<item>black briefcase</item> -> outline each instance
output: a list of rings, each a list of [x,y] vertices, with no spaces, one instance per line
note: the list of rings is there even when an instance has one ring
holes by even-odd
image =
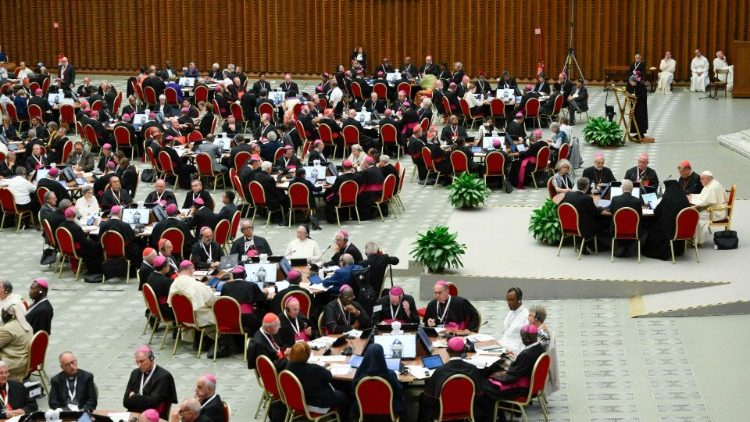
[[[127,276],[127,262],[125,257],[119,257],[103,261],[101,265],[102,271],[106,279],[117,277],[121,277],[123,278]]]
[[[738,249],[738,241],[737,232],[732,230],[725,230],[723,231],[718,231],[714,233],[714,249],[721,250]]]

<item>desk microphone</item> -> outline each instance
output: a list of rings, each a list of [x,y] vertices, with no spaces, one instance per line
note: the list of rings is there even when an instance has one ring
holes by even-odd
[[[331,250],[332,245],[333,244],[329,244],[329,245],[320,255],[321,258],[330,248]]]

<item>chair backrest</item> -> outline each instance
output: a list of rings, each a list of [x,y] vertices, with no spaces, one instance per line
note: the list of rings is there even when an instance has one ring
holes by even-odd
[[[144,94],[144,91],[141,84],[139,83],[134,83],[135,92],[138,99],[142,102],[146,102],[146,98]]]
[[[295,127],[297,131],[299,136],[303,143],[307,141],[307,135],[303,125],[299,120],[294,120]]]
[[[158,155],[158,160],[162,171],[170,174],[174,174],[174,167],[170,155],[165,151],[160,151]]]
[[[108,259],[125,256],[125,241],[121,233],[112,230],[108,230],[101,234],[100,240],[104,255],[105,260]]]
[[[236,237],[238,230],[241,217],[241,213],[238,209],[233,215],[230,224],[230,228],[229,239],[233,239]]]
[[[33,118],[35,117],[39,119],[40,121],[44,121],[43,117],[43,113],[42,110],[39,105],[35,104],[30,104],[27,109],[28,111],[29,118]]]
[[[501,152],[497,151],[492,151],[487,154],[485,159],[486,165],[486,176],[500,176],[504,175],[505,158]]]
[[[36,90],[41,88],[39,84],[36,82],[31,82],[29,85],[29,90],[31,93],[35,93]]]
[[[217,222],[215,227],[214,234],[214,241],[218,243],[219,245],[223,245],[229,241],[230,234],[231,228],[231,222],[226,219],[222,219]]]
[[[221,109],[219,105],[217,100],[214,98],[212,101],[212,103],[215,115],[221,115]]]
[[[94,146],[98,145],[98,141],[97,140],[98,138],[95,130],[92,125],[88,124],[84,127],[85,137],[85,139],[92,145],[90,146]]]
[[[543,353],[538,357],[533,369],[531,377],[528,395],[524,404],[530,403],[533,398],[538,396],[544,390],[551,362],[551,359],[548,353]]]
[[[179,228],[173,227],[168,229],[161,233],[160,240],[165,239],[169,240],[173,247],[173,251],[174,251],[178,254],[182,254],[183,246],[184,248],[185,237],[184,233]]]
[[[308,412],[305,397],[304,390],[300,382],[296,376],[287,370],[283,370],[279,375],[279,385],[283,401],[286,405],[294,414],[299,415],[308,416]]]
[[[451,296],[458,296],[459,292],[458,288],[456,284],[451,282],[448,282],[447,285],[450,297]]]
[[[234,160],[234,168],[238,171],[248,162],[251,157],[252,154],[248,151],[240,151],[235,155]]]
[[[288,191],[288,195],[290,199],[290,207],[294,209],[310,208],[312,206],[309,202],[309,190],[308,186],[300,182],[290,183]]]
[[[385,203],[392,197],[395,190],[396,184],[396,175],[390,174],[384,179],[383,186],[380,203]]]
[[[0,205],[4,213],[11,214],[16,214],[17,210],[15,204],[15,199],[13,193],[6,187],[0,187]]]
[[[150,86],[146,86],[143,90],[145,97],[146,103],[150,105],[155,105],[159,102],[158,101],[155,90]]]
[[[194,100],[196,104],[202,101],[204,102],[207,100],[209,92],[207,87],[204,85],[199,85],[201,86],[196,87],[194,91]]]
[[[289,298],[293,297],[297,299],[299,303],[300,307],[300,312],[307,318],[309,318],[311,308],[312,300],[309,293],[306,291],[298,290],[288,292],[282,297],[281,304],[282,308],[284,308],[286,303]]]
[[[444,110],[444,114],[449,115],[453,114],[452,113],[450,102],[447,97],[443,96],[441,99],[442,105]]]
[[[420,125],[422,129],[425,133],[429,130],[430,123],[430,119],[426,117],[420,121]]]
[[[475,385],[471,378],[462,374],[457,374],[448,378],[442,385],[439,400],[440,406],[437,421],[460,419],[469,419],[474,420],[473,413],[473,406],[475,394]]]
[[[175,320],[178,325],[189,326],[195,325],[195,318],[192,303],[188,297],[180,293],[175,293],[171,298],[171,306],[175,316]]]
[[[540,105],[538,98],[531,98],[527,100],[527,101],[524,107],[524,117],[527,118],[534,117],[538,117],[539,113]]]
[[[558,153],[558,161],[564,159],[569,159],[570,149],[570,145],[569,143],[565,143],[561,145],[561,146]]]
[[[353,180],[347,180],[340,185],[338,193],[339,199],[338,207],[347,206],[356,206],[357,200],[357,195],[359,190],[359,186],[357,182]]]
[[[547,182],[547,188],[550,199],[554,198],[557,194],[557,192],[553,182],[553,178],[549,178]]]
[[[213,164],[213,160],[211,156],[204,152],[196,154],[195,159],[196,163],[199,177],[205,177],[203,176],[214,177]]]
[[[223,422],[230,422],[231,411],[231,407],[230,406],[226,401],[222,401],[222,410]]]
[[[359,129],[355,126],[351,125],[343,126],[342,132],[343,138],[346,145],[353,145],[359,143],[360,136]]]
[[[544,146],[537,152],[535,168],[534,171],[541,171],[546,169],[549,161],[550,152],[550,148],[548,146]]]
[[[272,120],[273,120],[274,114],[274,110],[273,106],[269,103],[263,103],[258,106],[258,113],[261,117],[264,114],[269,114]]]
[[[285,149],[284,147],[280,147],[279,149],[278,147],[274,154],[274,160],[273,158],[274,163],[285,154]]]
[[[581,236],[579,226],[579,213],[573,205],[566,203],[562,203],[558,205],[557,211],[561,229],[563,234],[570,234],[578,236]]]
[[[6,111],[8,115],[8,116],[12,121],[19,122],[16,108],[14,104],[12,103],[7,103],[6,106]]]
[[[635,209],[628,207],[617,209],[613,217],[614,231],[613,238],[618,239],[638,239],[638,232],[640,217]]]
[[[270,359],[264,355],[260,355],[256,358],[255,369],[262,387],[267,394],[271,396],[275,400],[281,400],[281,395],[279,385],[278,376],[276,368]]]
[[[300,159],[303,163],[310,149],[313,144],[311,141],[307,140],[306,139],[303,143],[302,148]]]
[[[236,299],[226,296],[221,296],[214,303],[212,308],[216,323],[216,328],[218,333],[245,334],[241,320],[242,314],[240,305]]]
[[[505,104],[500,98],[495,98],[490,101],[490,112],[493,117],[505,117]]]
[[[362,89],[359,83],[355,81],[356,82],[352,82],[351,86],[352,94],[355,99],[362,100],[363,96]]]
[[[177,91],[172,87],[166,87],[164,91],[164,94],[166,98],[166,104],[177,106],[179,105]]]
[[[259,182],[255,181],[251,181],[249,184],[249,189],[251,196],[252,201],[255,206],[264,207],[266,206],[266,196],[265,191],[263,187]]]
[[[80,121],[76,121],[75,124],[76,129],[77,133],[84,141],[86,140],[85,135],[84,127]]]
[[[465,153],[459,150],[456,150],[450,153],[450,159],[454,174],[460,174],[468,171],[468,159]]]
[[[332,144],[333,142],[333,134],[332,130],[329,125],[325,123],[321,123],[318,128],[320,138],[324,143],[328,144]]]
[[[675,232],[672,240],[692,240],[695,236],[699,219],[699,213],[697,209],[692,207],[682,209],[677,215],[676,218]]]
[[[402,82],[398,84],[396,93],[403,91],[406,93],[406,98],[411,98],[411,85],[407,82]]]
[[[131,146],[131,133],[126,127],[122,126],[118,126],[114,128],[114,135],[117,146]]]
[[[36,194],[38,201],[39,204],[45,204],[45,196],[49,190],[48,188],[41,186],[43,187],[38,187],[36,191]]]
[[[37,331],[32,338],[29,349],[29,356],[27,374],[44,369],[45,358],[49,342],[49,335],[45,330]]]
[[[188,143],[196,142],[196,141],[204,139],[203,134],[198,130],[193,130],[193,131],[189,133],[187,139]]]
[[[144,283],[142,287],[142,292],[146,306],[149,312],[153,315],[158,316],[160,320],[165,321],[164,317],[159,306],[158,299],[151,285]]]
[[[49,221],[45,219],[46,220],[42,220],[42,228],[49,244],[51,246],[54,248],[57,248],[56,245],[54,234],[52,231]]]
[[[460,107],[461,107],[461,111],[465,118],[471,118],[471,113],[468,101],[463,98],[462,97],[459,101]]]
[[[69,104],[63,104],[60,108],[60,118],[61,122],[69,123],[67,124],[71,125],[76,122],[75,109],[73,105]]]
[[[117,95],[113,103],[112,108],[112,115],[117,115],[118,111],[119,113],[120,106],[122,102],[123,97],[123,93],[122,91],[117,94]]]
[[[387,99],[387,85],[381,82],[380,82],[373,84],[373,92],[375,92],[378,96],[378,98],[383,100]]]
[[[736,184],[732,184],[732,185],[729,190],[729,193],[727,203],[727,217],[728,221],[732,221],[731,220],[736,194]]]
[[[48,91],[51,84],[51,80],[48,76],[48,78],[45,78],[42,84],[42,86],[41,88],[44,94],[46,95]]]
[[[63,227],[58,227],[55,231],[55,240],[58,246],[61,253],[68,256],[72,256],[78,258],[77,252],[75,247],[75,243],[72,235],[69,230]]]
[[[397,129],[393,124],[387,123],[382,126],[380,130],[380,134],[381,138],[383,144],[396,144],[398,139],[398,133]]]
[[[360,380],[356,386],[355,391],[355,395],[359,410],[360,417],[364,420],[369,416],[391,417],[389,420],[396,420],[393,410],[392,403],[394,393],[389,383],[381,377],[373,376],[367,376]]]
[[[562,94],[561,94],[556,97],[554,102],[553,107],[552,115],[557,115],[560,111],[562,108],[564,99]]]
[[[436,171],[434,163],[432,159],[431,150],[427,147],[423,147],[422,150],[422,155],[423,161],[427,169],[432,171]]]

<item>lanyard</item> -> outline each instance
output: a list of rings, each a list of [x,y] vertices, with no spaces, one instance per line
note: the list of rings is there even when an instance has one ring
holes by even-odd
[[[294,318],[294,321],[291,320],[285,312],[284,314],[285,316],[289,321],[296,335],[300,333],[299,323],[297,317]]]
[[[3,408],[7,410],[9,399],[9,386],[6,381],[5,388],[5,393],[3,398],[3,395],[0,395],[0,404],[1,402]]]
[[[442,314],[443,315],[437,315],[439,322],[442,324],[446,317],[450,304],[452,298],[450,295],[445,305],[445,308]],[[440,302],[436,302],[436,311],[438,311]]]
[[[154,192],[156,193],[156,199],[155,203],[156,201],[157,203],[161,201],[162,197],[164,194],[164,192],[163,191],[160,195],[158,192]]]
[[[111,190],[113,197],[117,202],[119,204],[121,203],[120,192],[115,193],[115,191]]]
[[[197,196],[194,194],[192,194],[192,196],[193,202],[200,197],[200,192]]]
[[[148,384],[156,369],[156,364],[154,364],[154,366],[148,376],[144,382],[144,375],[143,372],[141,376],[139,394],[143,396],[143,391],[144,387]]]
[[[520,307],[514,311],[511,312],[506,318],[508,321],[507,328],[511,327],[512,323],[520,313],[521,307]]]
[[[215,394],[208,399],[201,405],[201,409],[202,409],[210,402],[216,397],[216,394]]]
[[[244,250],[246,254],[250,248],[254,246],[254,238],[250,238],[249,241],[246,237],[244,244]]]
[[[346,321],[347,325],[351,325],[350,322],[350,318],[349,314],[345,312],[340,300],[337,299],[337,303],[340,309],[345,321]]]
[[[33,303],[26,312],[27,315],[34,307],[35,307],[39,304],[43,302],[48,300],[48,298],[46,297],[38,301]]]
[[[77,376],[74,381],[73,391],[70,390],[70,383],[66,381],[66,387],[68,391],[68,395],[70,399],[71,402],[75,400],[75,394],[77,390]]]
[[[274,351],[278,353],[279,351],[280,353],[280,348],[276,345],[275,341],[274,341],[270,338],[268,336],[265,332],[261,330],[261,333],[266,339],[271,346]]]
[[[210,243],[207,251],[204,243],[202,242],[200,242],[200,244],[203,250],[206,254],[208,259],[207,258],[207,262],[211,263],[212,261],[212,249]]]
[[[392,321],[395,321],[401,309],[401,305],[400,304],[396,306],[395,314],[392,305],[391,306],[389,302],[389,306],[391,313],[391,317]]]

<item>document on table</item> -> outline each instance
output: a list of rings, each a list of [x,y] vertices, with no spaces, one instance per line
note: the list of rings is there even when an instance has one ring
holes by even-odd
[[[495,355],[476,354],[470,358],[465,358],[464,361],[470,363],[480,369],[488,367],[500,359],[500,357]]]
[[[434,374],[435,370],[430,370],[422,366],[416,365],[405,365],[405,367],[412,376],[418,380],[422,380],[430,377]]]
[[[351,372],[352,368],[350,365],[346,364],[334,364],[330,366],[330,371],[333,376],[343,376],[347,375]]]
[[[495,340],[496,339],[492,336],[487,334],[475,334],[467,336],[467,339],[475,343],[478,342],[482,342]]]

